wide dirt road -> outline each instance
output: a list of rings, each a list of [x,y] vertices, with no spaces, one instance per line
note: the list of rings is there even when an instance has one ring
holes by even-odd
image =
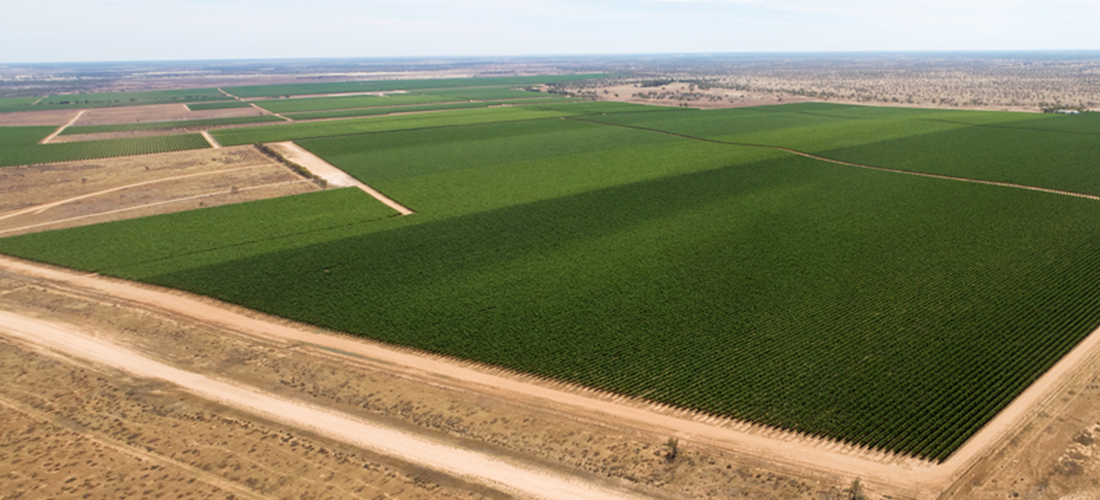
[[[219,381],[196,373],[184,371],[147,358],[121,346],[88,335],[77,327],[43,321],[0,310],[0,333],[83,360],[105,365],[143,378],[167,381],[201,397],[275,421],[383,454],[419,464],[431,469],[479,482],[522,497],[558,500],[583,499],[637,499],[642,497],[589,484],[550,470],[506,462],[486,454],[457,448],[413,433],[368,422],[300,402],[274,397],[251,388]]]

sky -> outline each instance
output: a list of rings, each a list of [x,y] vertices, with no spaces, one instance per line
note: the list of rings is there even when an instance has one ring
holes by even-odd
[[[1100,0],[849,0],[827,1],[789,0],[311,0],[0,0],[6,23],[0,34],[0,63],[359,57],[491,56],[749,52],[1059,50],[1100,50]]]

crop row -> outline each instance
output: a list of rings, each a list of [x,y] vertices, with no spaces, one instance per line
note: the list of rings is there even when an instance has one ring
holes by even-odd
[[[539,106],[553,103],[572,102],[572,99],[564,98],[544,98],[540,99],[531,99],[503,101],[457,102],[417,105],[390,106],[309,112],[286,113],[287,116],[296,120],[304,120],[366,116],[370,116],[431,111],[441,111],[459,109],[485,108],[504,105],[516,105]]]
[[[218,222],[227,212],[201,211],[0,239],[0,251],[209,295],[266,312],[384,341],[733,418],[941,461],[1100,323],[1100,259],[1095,252],[1100,211],[1093,200],[847,167],[768,149],[705,142],[627,127],[633,125],[716,138],[750,134],[810,144],[871,147],[945,126],[969,131],[971,126],[928,121],[929,113],[815,105],[717,113],[682,111],[586,115],[612,124],[557,119],[491,123],[496,110],[462,110],[478,120],[437,128],[440,112],[410,123],[383,118],[268,127],[274,129],[322,125],[336,128],[294,128],[303,146],[418,211],[415,217],[355,219],[351,190],[316,193],[296,204],[274,200],[236,208],[235,217],[269,220],[239,235]],[[882,161],[903,161],[909,150],[876,150]],[[557,115],[584,115],[604,103],[591,103]],[[1006,158],[1008,170],[1044,169]],[[958,158],[973,154],[964,144],[953,144]],[[357,130],[346,122],[383,123]]]
[[[108,125],[72,126],[65,129],[61,135],[72,135],[143,130],[162,130],[192,128],[202,128],[254,123],[277,122],[283,122],[283,119],[273,115],[258,115],[250,116],[196,120],[146,122]]]
[[[234,145],[302,139],[319,137],[348,135],[409,129],[457,126],[483,123],[520,121],[561,117],[567,115],[561,112],[529,110],[523,107],[464,109],[435,113],[401,115],[397,116],[282,124],[272,126],[225,129],[211,132],[222,145]]]
[[[233,100],[226,100],[228,101],[214,102],[190,103],[186,105],[190,111],[196,111],[226,109],[252,107],[249,102]]]
[[[8,166],[83,160],[101,158],[208,148],[209,145],[200,134],[187,134],[79,142],[57,143],[40,145],[36,142],[52,132],[52,127],[3,127],[1,135],[10,133],[10,141],[0,141],[0,166]]]

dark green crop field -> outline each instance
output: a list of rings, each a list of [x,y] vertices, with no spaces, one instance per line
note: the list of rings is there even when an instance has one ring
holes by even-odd
[[[201,89],[169,90],[80,94],[51,95],[42,99],[34,98],[13,98],[0,100],[0,112],[27,111],[40,111],[44,110],[94,108],[158,104],[185,103],[195,101],[216,101],[232,99],[213,88]]]
[[[534,99],[463,102],[447,102],[431,104],[390,106],[309,112],[284,113],[284,115],[295,120],[310,120],[319,119],[385,115],[389,114],[412,113],[430,111],[441,111],[459,109],[483,108],[506,105],[515,106],[539,106],[539,109],[549,109],[545,106],[554,103],[572,102],[576,99],[547,97]]]
[[[371,117],[340,120],[282,124],[267,126],[227,129],[213,131],[212,135],[222,144],[227,146],[263,142],[273,142],[331,136],[336,136],[411,129],[450,127],[492,122],[506,122],[557,118],[564,117],[567,113],[545,110],[532,110],[525,107],[503,107],[501,108],[463,109],[442,112],[391,116]]]
[[[250,103],[244,101],[228,100],[229,101],[196,103],[187,104],[188,109],[192,111],[212,110],[251,107]]]
[[[417,93],[395,94],[382,96],[366,95],[331,97],[319,97],[288,99],[278,99],[255,101],[257,105],[275,113],[294,112],[317,111],[340,109],[419,104],[457,100]]]
[[[1100,201],[1051,193],[847,166],[795,155],[777,146],[875,166],[1096,192],[1096,118],[806,104],[707,111],[650,108],[612,103],[557,103],[543,108],[495,108],[217,131],[224,144],[291,139],[417,212],[401,218],[355,190],[341,190],[1,239],[0,252],[200,293],[255,309],[379,340],[701,411],[941,461],[1100,324]]]
[[[66,128],[61,135],[73,135],[112,132],[144,130],[165,130],[185,128],[201,128],[243,124],[273,122],[285,122],[282,118],[272,115],[257,115],[251,116],[197,120],[146,122],[108,125],[72,126]]]
[[[191,134],[113,139],[81,142],[40,144],[37,143],[52,133],[57,127],[0,127],[0,167],[9,166],[82,160],[207,148],[210,146],[200,134]]]

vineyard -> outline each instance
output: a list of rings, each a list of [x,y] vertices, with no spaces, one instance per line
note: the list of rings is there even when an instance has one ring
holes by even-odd
[[[197,120],[166,121],[105,125],[73,126],[66,128],[61,135],[72,135],[127,131],[144,130],[164,130],[190,128],[202,128],[254,123],[281,122],[285,120],[273,115],[257,115],[251,116]]]
[[[214,133],[226,145],[290,139],[418,212],[401,218],[356,190],[335,190],[232,206],[0,239],[0,252],[200,293],[258,310],[383,341],[801,433],[942,461],[1100,323],[1100,202],[1070,196],[858,168],[797,156],[776,146],[885,167],[1100,192],[1093,177],[1100,125],[1094,118],[808,104],[707,111],[663,109],[616,103],[548,103],[542,106],[457,110],[427,114],[223,130]]]
[[[218,101],[232,99],[215,89],[194,89],[100,93],[53,95],[43,98],[16,98],[0,100],[0,112],[93,108],[158,104],[181,103],[196,101]]]
[[[193,103],[187,104],[188,109],[192,111],[217,110],[221,109],[242,108],[251,107],[251,104],[243,101],[229,100],[230,101],[215,102]]]
[[[255,104],[275,113],[313,111],[320,111],[338,109],[430,103],[447,101],[449,99],[431,95],[415,93],[407,94],[391,94],[382,96],[366,95],[293,99],[278,99],[258,101]]]
[[[327,111],[305,112],[288,113],[285,115],[295,120],[304,120],[383,115],[401,113],[412,113],[430,111],[441,111],[459,109],[485,108],[492,106],[499,106],[501,102],[491,101],[483,102],[465,102],[418,105],[388,106],[368,108],[361,108]]]
[[[212,132],[213,136],[223,145],[234,145],[291,140],[320,137],[359,134],[370,132],[385,132],[406,129],[449,127],[482,123],[520,121],[563,117],[566,113],[551,111],[530,110],[525,107],[510,107],[506,108],[463,109],[434,113],[403,115],[388,117],[374,117],[344,120],[281,124],[273,126],[226,129]]]
[[[65,143],[56,143],[41,145],[37,143],[54,131],[54,127],[0,127],[0,167],[92,159],[208,148],[209,144],[198,134],[187,134]]]

